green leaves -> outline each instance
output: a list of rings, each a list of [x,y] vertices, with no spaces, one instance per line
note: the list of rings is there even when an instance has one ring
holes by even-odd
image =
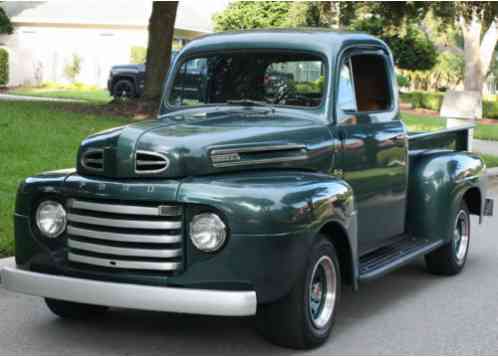
[[[0,33],[4,33],[11,34],[13,31],[13,27],[10,21],[0,4]]]
[[[276,2],[266,1],[256,2],[251,1],[247,2],[232,2],[224,11],[219,13],[214,16],[215,28],[216,31],[232,31],[259,28],[272,28],[285,26],[290,4],[289,2]]]
[[[0,48],[0,85],[7,85],[7,84],[9,80],[9,54],[6,49]]]

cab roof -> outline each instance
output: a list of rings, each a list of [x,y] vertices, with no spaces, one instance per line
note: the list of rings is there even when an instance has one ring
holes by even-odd
[[[190,42],[183,50],[183,54],[188,53],[230,50],[259,49],[280,49],[317,52],[327,55],[338,51],[345,47],[355,44],[377,45],[383,48],[387,48],[384,42],[373,36],[364,33],[346,32],[335,31],[327,29],[306,28],[304,29],[268,29],[250,30],[234,32],[226,32],[208,35],[200,37]]]

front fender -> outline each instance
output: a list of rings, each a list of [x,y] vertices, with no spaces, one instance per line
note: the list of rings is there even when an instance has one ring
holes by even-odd
[[[272,302],[284,296],[291,290],[298,275],[306,266],[309,251],[317,234],[325,224],[333,221],[342,225],[346,231],[351,231],[354,212],[352,190],[344,181],[327,175],[304,172],[277,172],[263,171],[265,172],[227,175],[212,177],[198,177],[182,181],[178,193],[177,200],[193,207],[205,206],[213,208],[221,214],[228,224],[230,231],[230,238],[226,246],[217,254],[204,256],[193,249],[187,249],[188,270],[180,280],[203,281],[216,274],[217,279],[229,278],[240,282],[246,282],[256,289],[259,302]]]
[[[408,212],[407,223],[409,231],[416,236],[434,239],[448,240],[452,237],[453,225],[453,218],[459,208],[460,203],[465,193],[472,188],[476,188],[481,192],[481,197],[485,197],[486,181],[484,172],[485,165],[478,155],[465,152],[433,152],[416,156],[411,159],[408,205]]]

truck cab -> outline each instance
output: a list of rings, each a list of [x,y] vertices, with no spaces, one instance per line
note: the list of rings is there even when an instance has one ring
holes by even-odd
[[[491,216],[494,202],[486,197],[485,165],[479,156],[467,152],[470,126],[425,133],[409,133],[400,118],[398,93],[392,53],[383,41],[369,35],[318,30],[262,30],[211,35],[192,41],[179,53],[168,76],[158,118],[91,135],[80,144],[75,169],[44,173],[26,179],[19,187],[15,215],[16,265],[2,269],[2,281],[7,289],[43,297],[51,310],[59,316],[72,318],[102,313],[110,307],[228,316],[256,316],[261,333],[272,342],[294,348],[312,348],[325,342],[332,330],[343,286],[359,289],[362,282],[377,278],[423,255],[430,273],[455,276],[465,265],[470,239],[470,215]],[[190,69],[196,67],[195,79],[189,77]]]

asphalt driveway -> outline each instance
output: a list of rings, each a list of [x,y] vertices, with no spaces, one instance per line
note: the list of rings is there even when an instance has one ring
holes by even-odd
[[[474,219],[470,254],[466,268],[459,276],[449,278],[432,276],[425,272],[423,260],[415,262],[379,280],[361,286],[359,292],[344,291],[335,329],[328,343],[318,349],[305,353],[333,354],[498,354],[498,218],[491,218],[479,227]],[[80,322],[64,321],[53,316],[42,303],[41,299],[7,292],[0,287],[0,354],[109,354],[118,355],[191,354],[300,354],[304,352],[281,349],[262,340],[253,329],[253,320],[249,318],[218,318],[123,310],[113,310],[99,320]]]

